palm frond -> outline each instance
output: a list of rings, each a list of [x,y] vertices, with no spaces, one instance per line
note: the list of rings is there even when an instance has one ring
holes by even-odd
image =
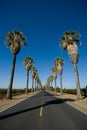
[[[23,46],[27,45],[25,42],[26,39],[23,33],[24,32],[17,31],[19,30],[15,30],[12,32],[8,32],[6,35],[6,40],[5,40],[8,46],[12,44],[11,43],[15,42],[15,41],[19,43],[21,43],[19,44]]]
[[[54,60],[55,66],[58,66],[60,63],[61,66],[64,65],[64,59],[60,57],[58,57]]]
[[[81,44],[80,39],[79,41],[80,34],[77,34],[76,31],[69,30],[65,32],[64,33],[64,34],[61,38],[60,46],[62,46],[64,50],[67,50],[68,45],[73,43],[74,42],[77,44]]]
[[[23,61],[23,62],[25,65],[29,63],[32,64],[34,63],[34,61],[32,57],[30,56],[26,56]]]

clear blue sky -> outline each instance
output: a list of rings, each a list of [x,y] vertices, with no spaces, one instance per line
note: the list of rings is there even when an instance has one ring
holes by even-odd
[[[7,88],[8,86],[9,81],[12,62],[12,55],[9,48],[5,45],[5,41],[4,43],[6,33],[15,29],[17,29],[20,31],[24,32],[24,33],[26,37],[27,47],[23,47],[20,52],[17,56],[16,68],[15,72],[13,88],[24,88],[26,85],[26,72],[25,68],[22,63],[24,57],[28,56],[32,56],[35,62],[34,66],[37,68],[38,72],[39,75],[43,85],[45,84],[46,80],[51,74],[50,70],[54,65],[54,61],[55,57],[60,56],[65,60],[63,75],[63,86],[67,88],[75,88],[76,84],[75,83],[75,78],[73,65],[70,61],[68,54],[61,49],[58,45],[60,41],[60,38],[66,30],[75,30],[82,35],[80,39],[82,43],[82,44],[79,48],[79,52],[80,56],[79,57],[78,68],[81,87],[85,87],[87,84],[87,74],[86,70],[87,66],[87,53],[86,55],[87,47],[87,1],[85,0],[14,0],[1,0],[0,7],[0,62],[0,88]],[[59,87],[59,77],[58,75],[57,84]],[[30,78],[30,87],[31,85],[31,76]]]

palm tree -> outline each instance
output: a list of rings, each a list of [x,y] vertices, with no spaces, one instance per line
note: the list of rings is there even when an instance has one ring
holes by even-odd
[[[34,62],[32,58],[32,57],[27,56],[27,57],[24,58],[23,63],[24,63],[26,68],[27,74],[26,87],[26,94],[28,94],[28,88],[29,76],[29,72],[31,68],[31,67]]]
[[[38,90],[42,89],[42,84],[40,78],[38,76],[37,83]]]
[[[50,89],[50,84],[53,80],[53,76],[49,76],[46,82],[46,88],[49,89]]]
[[[10,49],[13,55],[13,59],[12,66],[11,75],[9,83],[9,86],[7,92],[6,98],[8,99],[12,99],[12,94],[11,96],[12,90],[13,81],[15,68],[16,58],[17,54],[20,52],[21,46],[25,46],[26,45],[25,41],[25,37],[23,33],[18,31],[19,30],[16,30],[12,32],[8,32],[6,36],[6,42],[8,47],[10,47]]]
[[[62,87],[63,89],[62,84],[62,75],[64,62],[63,58],[59,57],[57,57],[54,62],[55,62],[55,66],[57,67],[57,70],[60,76],[60,91],[62,95]]]
[[[35,76],[35,90],[37,90],[37,83],[36,85],[37,81],[37,73]]]
[[[36,72],[35,79],[35,89],[38,90],[38,85],[40,82],[40,80],[38,74]]]
[[[50,87],[52,87],[53,76],[52,75],[49,77],[50,83]]]
[[[47,90],[49,90],[50,84],[49,76],[46,82],[46,86],[45,84]]]
[[[56,84],[57,72],[57,68],[56,67],[52,67],[51,70],[51,71],[53,75],[55,86],[55,93],[56,91]]]
[[[31,67],[32,80],[32,91],[34,91],[34,80],[35,76],[37,73],[37,71],[35,67]]]
[[[81,34],[76,34],[76,32],[74,31],[66,31],[62,37],[61,36],[61,40],[62,40],[60,44],[63,48],[63,49],[67,51],[72,63],[74,64],[74,69],[76,78],[76,82],[77,94],[77,98],[80,99],[81,97],[80,83],[79,78],[78,70],[77,66],[78,60],[79,57],[77,44],[80,44],[81,43],[79,39],[80,35]]]

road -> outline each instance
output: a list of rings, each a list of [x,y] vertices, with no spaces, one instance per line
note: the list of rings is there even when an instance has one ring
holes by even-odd
[[[7,110],[3,111],[5,112],[0,113],[0,130],[87,130],[87,116],[74,108],[68,105],[64,100],[56,98],[50,94],[44,91],[41,92],[37,94],[32,97],[29,98],[12,107]]]

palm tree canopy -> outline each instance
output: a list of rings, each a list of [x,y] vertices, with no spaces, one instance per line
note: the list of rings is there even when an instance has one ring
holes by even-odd
[[[64,59],[60,57],[57,57],[54,62],[55,62],[55,66],[63,66],[64,64]]]
[[[26,70],[29,70],[34,62],[33,58],[29,56],[28,56],[24,58],[23,62],[26,67]]]
[[[67,31],[65,32],[64,33],[64,34],[61,38],[60,46],[61,46],[65,49],[63,50],[67,50],[67,46],[70,44],[77,43],[77,44],[81,44],[80,39],[79,41],[80,34],[78,34],[74,31]]]
[[[6,35],[6,40],[5,40],[7,44],[10,48],[13,54],[17,53],[16,54],[20,51],[20,46],[25,46],[26,45],[25,40],[26,39],[23,33],[24,32],[17,31],[19,30],[15,30],[12,32],[8,32]]]
[[[23,61],[23,62],[25,65],[29,63],[32,64],[34,63],[34,61],[32,57],[28,56],[26,56]]]

